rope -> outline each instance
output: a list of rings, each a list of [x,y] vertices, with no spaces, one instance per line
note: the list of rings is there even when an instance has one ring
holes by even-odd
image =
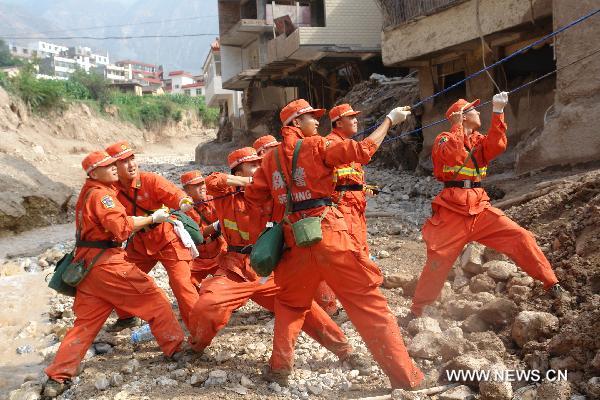
[[[195,205],[205,204],[213,201],[231,196],[232,196],[240,192],[242,190],[235,190],[237,191],[227,193],[227,194],[211,198],[211,199],[206,200],[202,201],[194,202],[194,206]]]
[[[422,106],[425,103],[451,90],[473,78],[517,56],[555,36],[588,19],[600,12],[600,8],[585,15],[554,31],[546,35],[530,44],[495,62],[472,74],[446,88],[423,99],[411,106],[412,109]],[[376,123],[353,136],[353,138],[371,133],[380,124],[381,118]]]
[[[600,53],[600,47],[591,53],[585,56],[547,73],[542,75],[535,79],[525,83],[510,90],[508,93],[509,94],[515,93],[544,79],[549,76],[554,74],[575,64],[593,56]],[[403,133],[398,136],[385,139],[382,143],[382,145],[386,143],[394,141],[419,132],[425,129],[438,125],[442,123],[447,122],[446,118],[433,122],[422,127],[414,130]],[[479,108],[491,103],[492,99],[487,101],[482,103],[473,108]]]

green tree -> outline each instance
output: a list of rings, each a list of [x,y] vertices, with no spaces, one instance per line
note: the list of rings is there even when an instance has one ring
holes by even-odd
[[[0,39],[0,67],[4,67],[15,66],[21,65],[23,63],[21,61],[15,58],[10,54],[10,50],[8,46],[4,41],[5,40]]]
[[[87,73],[83,70],[76,70],[70,78],[70,82],[84,86],[88,91],[91,99],[99,101],[100,105],[103,106],[110,102],[110,92],[107,80],[102,75],[95,73]]]

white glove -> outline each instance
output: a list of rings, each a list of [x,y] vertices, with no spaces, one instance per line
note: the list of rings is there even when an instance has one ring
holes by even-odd
[[[168,210],[164,208],[161,208],[157,210],[152,214],[152,222],[155,223],[161,223],[166,222],[169,218],[170,214]]]
[[[508,93],[506,92],[501,92],[499,93],[494,95],[492,100],[493,104],[493,112],[496,113],[503,113],[504,107],[507,105],[508,101]]]
[[[392,126],[394,126],[406,120],[407,116],[411,114],[410,110],[410,106],[406,106],[402,107],[398,107],[391,110],[390,112],[386,117],[390,119]]]
[[[188,197],[185,197],[181,199],[179,203],[179,209],[183,212],[187,212],[193,209],[193,201],[192,199]]]

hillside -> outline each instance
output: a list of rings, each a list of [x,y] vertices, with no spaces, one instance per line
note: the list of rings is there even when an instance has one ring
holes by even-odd
[[[137,1],[128,7],[116,1],[90,2],[82,2],[78,0],[35,1],[27,0],[15,5],[0,1],[0,37],[10,34],[27,35],[43,38],[55,36],[82,36],[165,35],[199,33],[218,33],[217,2],[213,0],[207,1],[173,0],[165,8],[165,2],[157,0]],[[108,51],[111,60],[130,58],[163,65],[166,70],[185,69],[195,73],[200,72],[204,58],[214,37],[211,35],[192,38],[162,38],[100,41],[92,40],[53,40],[57,43],[87,45],[98,51]],[[138,24],[150,21],[170,20],[180,20],[158,24]],[[121,27],[105,27],[124,24],[137,25]],[[103,29],[82,29],[101,25]],[[46,34],[32,35],[32,33],[60,31]],[[28,44],[31,40],[15,41],[21,44]],[[201,19],[188,19],[196,16],[209,16]]]
[[[42,116],[30,113],[21,101],[9,95],[0,88],[0,170],[0,185],[4,194],[0,202],[0,236],[68,220],[71,206],[78,189],[85,177],[80,167],[81,160],[85,154],[119,140],[127,140],[142,152],[147,151],[154,143],[159,154],[172,153],[175,146],[181,154],[214,134],[213,129],[206,129],[194,115],[183,115],[183,120],[149,130],[138,128],[115,117],[99,113],[85,104],[75,102],[64,111]],[[189,150],[190,161],[194,157]]]

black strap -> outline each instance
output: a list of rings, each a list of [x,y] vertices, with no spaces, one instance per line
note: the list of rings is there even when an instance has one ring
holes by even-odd
[[[447,188],[453,188],[453,187],[469,189],[472,188],[478,188],[482,186],[480,181],[462,180],[460,181],[445,181],[444,183],[444,187]]]
[[[471,156],[471,159],[475,167],[477,175],[480,176],[480,172],[478,164],[474,153],[475,151],[475,147],[474,147],[471,149],[470,149],[465,145],[464,145],[466,150],[470,152]]]
[[[110,241],[90,241],[76,240],[75,247],[94,248],[105,249],[116,248],[121,247],[122,243],[118,242]]]
[[[294,149],[292,160],[292,165],[290,177],[291,177],[291,181],[288,185],[282,166],[279,155],[279,149],[283,147],[280,145],[274,150],[274,154],[276,161],[278,169],[282,177],[287,192],[286,196],[287,198],[285,214],[287,215],[291,213],[293,208],[292,197],[291,189],[294,181],[294,174],[296,170],[297,162],[299,154],[303,141],[303,139],[299,139],[296,143]],[[283,151],[282,154],[283,157]]]
[[[137,187],[134,191],[134,197],[136,197],[132,199],[125,191],[121,191],[121,192],[126,199],[134,206],[134,210],[133,214],[135,217],[137,209],[138,208],[143,212],[148,215],[150,215],[154,212],[152,211],[144,208],[138,205],[136,202],[138,190]]]
[[[233,252],[246,255],[251,253],[252,251],[252,245],[242,246],[238,246],[228,245],[227,251],[229,252]]]
[[[302,211],[304,210],[326,206],[332,206],[333,202],[331,198],[320,198],[318,199],[312,199],[294,203],[292,203],[292,212]]]
[[[339,185],[335,186],[335,191],[339,192],[344,191],[363,191],[364,187],[364,185],[360,184],[350,184],[346,185]]]

